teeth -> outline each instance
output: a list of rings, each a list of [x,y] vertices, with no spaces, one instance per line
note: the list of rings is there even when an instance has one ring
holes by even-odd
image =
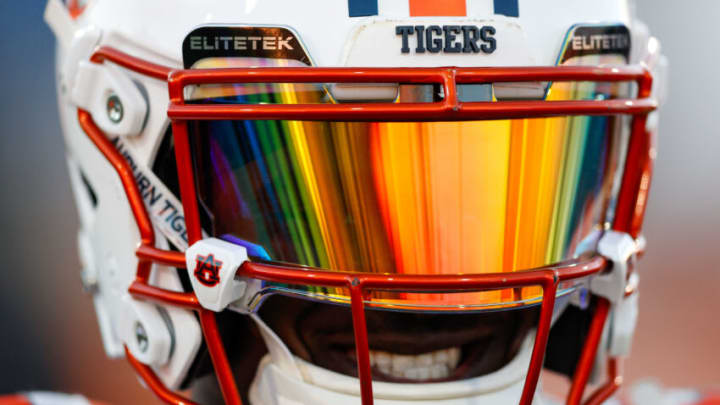
[[[370,350],[370,364],[384,374],[394,377],[416,380],[440,379],[449,377],[459,364],[461,352],[459,347],[455,347],[417,355],[406,355],[394,354],[382,351]]]
[[[415,358],[415,362],[416,366],[419,366],[428,367],[434,364],[434,360],[433,362],[434,357],[433,353],[428,353],[424,354],[418,355]]]
[[[397,355],[392,355],[392,370],[397,373],[402,373],[407,370],[413,367],[414,365],[415,356]],[[371,360],[372,356],[371,354]],[[372,360],[371,361],[372,366]]]
[[[453,370],[456,368],[460,361],[461,352],[459,347],[457,350],[448,350],[448,358],[447,363],[447,364],[451,365],[449,367]]]
[[[442,365],[438,364],[430,368],[430,377],[434,379],[443,378],[447,378],[450,374],[449,368],[445,365]]]
[[[405,378],[416,380],[426,380],[430,378],[430,372],[428,368],[413,368],[405,370],[404,375]]]
[[[393,363],[391,354],[386,352],[378,351],[377,352],[371,351],[370,353],[371,359],[371,363],[372,363],[380,368],[384,367],[388,369],[392,367],[392,363]]]

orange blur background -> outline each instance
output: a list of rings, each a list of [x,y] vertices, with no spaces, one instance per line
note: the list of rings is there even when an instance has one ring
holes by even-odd
[[[105,358],[90,298],[81,292],[76,244],[76,213],[71,196],[55,102],[52,34],[42,21],[43,0],[17,1],[0,1],[0,53],[3,57],[0,68],[0,168],[0,259],[0,394],[28,390],[50,390],[79,393],[114,404],[155,403],[151,394],[140,386],[126,362]],[[667,386],[704,388],[720,384],[720,271],[715,267],[720,261],[720,57],[716,27],[720,14],[720,1],[638,0],[638,14],[662,41],[664,51],[670,60],[670,95],[662,114],[658,157],[645,228],[649,249],[641,264],[641,313],[633,351],[625,371],[629,382],[653,376]],[[547,378],[553,390],[564,385],[555,378]]]

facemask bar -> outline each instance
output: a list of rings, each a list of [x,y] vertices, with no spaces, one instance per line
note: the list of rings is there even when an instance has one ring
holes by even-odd
[[[167,113],[172,119],[182,199],[190,245],[202,238],[186,121],[192,119],[292,119],[338,121],[442,121],[525,118],[571,115],[633,115],[630,142],[613,228],[637,238],[639,234],[649,185],[653,140],[645,125],[647,114],[658,106],[649,98],[652,80],[650,73],[641,67],[432,68],[428,69],[396,68],[355,69],[351,68],[276,68],[195,70],[173,71],[169,68],[144,61],[110,48],[100,47],[90,59],[96,63],[111,62],[141,74],[168,82],[171,103]],[[531,362],[520,404],[529,405],[535,392],[548,336],[558,282],[594,275],[607,268],[607,260],[596,256],[522,272],[447,276],[386,276],[379,274],[316,271],[246,262],[238,269],[237,275],[276,282],[346,287],[350,289],[363,405],[373,404],[364,304],[364,296],[372,289],[388,289],[425,291],[446,290],[466,291],[528,286],[541,286],[543,290],[541,315]],[[242,404],[219,334],[215,314],[200,305],[195,294],[170,291],[149,285],[150,270],[153,262],[185,269],[184,253],[156,249],[153,227],[129,165],[85,110],[78,109],[79,123],[88,136],[118,172],[140,232],[142,242],[136,252],[139,261],[135,280],[128,290],[134,297],[195,310],[198,314],[225,403]],[[383,103],[312,105],[184,105],[183,90],[188,85],[218,83],[259,83],[280,83],[328,82],[333,83],[433,83],[442,85],[446,97],[440,102],[396,104]],[[635,81],[638,86],[637,99],[589,101],[514,101],[459,103],[457,96],[457,84],[516,82],[524,81]],[[609,310],[609,302],[601,297],[598,302],[568,398],[567,404],[580,404]],[[188,404],[192,402],[168,390],[149,367],[139,362],[126,350],[129,361],[152,390],[166,403]],[[591,396],[587,403],[596,404],[610,396],[619,386],[619,359],[610,359],[610,380]]]

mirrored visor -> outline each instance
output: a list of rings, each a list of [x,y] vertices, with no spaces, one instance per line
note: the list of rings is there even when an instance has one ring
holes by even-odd
[[[252,260],[275,264],[393,275],[449,275],[522,271],[562,261],[594,248],[596,240],[611,219],[631,120],[626,117],[574,117],[463,122],[339,122],[255,120],[188,121],[203,227],[211,235],[247,247]],[[540,303],[542,289],[537,286],[490,291],[425,293],[386,291],[372,291],[370,305],[397,309],[446,310],[495,309]],[[334,102],[329,86],[310,84],[245,84],[196,87],[189,102],[253,104],[262,103],[305,104]],[[575,99],[598,100],[627,96],[627,84],[590,83],[554,83],[547,92],[547,100]],[[265,282],[265,293],[297,294],[315,299],[349,304],[349,292],[341,288],[286,285]],[[396,103],[428,96],[426,89],[400,85]],[[573,284],[561,285],[559,295],[572,291]]]

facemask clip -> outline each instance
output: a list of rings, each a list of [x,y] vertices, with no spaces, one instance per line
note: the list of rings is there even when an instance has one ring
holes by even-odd
[[[598,354],[603,353],[611,357],[627,356],[630,352],[632,340],[637,323],[638,307],[638,298],[637,287],[639,280],[636,265],[638,252],[642,251],[643,241],[636,240],[627,234],[615,231],[606,231],[598,245],[598,252],[612,263],[610,270],[594,277],[590,282],[590,289],[594,294],[610,300],[610,312],[604,334],[603,342]]]
[[[186,261],[190,279],[195,293],[201,305],[205,308],[219,313],[233,303],[252,293],[248,287],[252,283],[248,280],[236,277],[237,270],[249,258],[245,247],[214,238],[208,238],[199,241],[190,246],[186,252]],[[235,310],[243,305],[232,305]]]

